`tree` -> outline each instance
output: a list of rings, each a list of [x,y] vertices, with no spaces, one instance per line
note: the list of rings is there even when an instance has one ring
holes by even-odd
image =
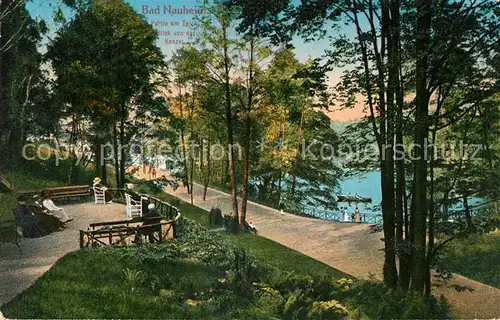
[[[234,222],[239,225],[240,221],[239,214],[235,175],[235,154],[234,150],[235,146],[234,132],[235,112],[233,106],[231,88],[231,77],[234,66],[232,59],[232,51],[236,49],[235,41],[229,37],[229,31],[234,24],[237,12],[220,4],[216,4],[206,9],[209,14],[199,19],[202,29],[202,35],[200,41],[200,45],[208,48],[206,67],[209,71],[213,80],[224,88],[225,96],[225,118],[226,124],[228,149],[227,153],[228,157],[228,165],[231,188],[231,194]]]
[[[125,183],[125,169],[126,157],[125,153],[128,143],[134,132],[131,122],[131,114],[140,113],[145,104],[140,105],[132,101],[152,102],[154,106],[157,83],[152,80],[153,75],[159,74],[163,65],[163,58],[159,48],[155,44],[157,36],[152,27],[128,5],[120,1],[112,1],[104,3],[81,3],[73,4],[76,14],[75,18],[68,22],[58,31],[56,39],[49,47],[48,56],[57,75],[57,89],[62,101],[70,104],[75,114],[83,115],[95,124],[107,128],[111,127],[112,131],[97,133],[95,141],[98,168],[104,168],[101,174],[105,173],[106,167],[101,159],[100,151],[104,141],[109,140],[110,133],[114,142],[116,179],[118,187]]]
[[[33,115],[33,110],[38,106],[33,103],[32,97],[35,90],[39,102],[46,106],[44,102],[48,100],[48,93],[45,89],[47,82],[40,68],[42,61],[42,55],[36,50],[46,30],[44,21],[36,21],[31,18],[25,7],[24,1],[19,0],[11,1],[1,1],[0,9],[0,113],[4,116],[0,117],[0,167],[12,165],[20,159],[22,144],[30,132],[30,120]]]
[[[378,148],[379,165],[381,174],[383,225],[385,249],[384,280],[389,287],[411,288],[420,294],[430,292],[430,275],[429,268],[433,250],[433,213],[428,211],[427,179],[433,168],[428,168],[428,138],[431,113],[429,106],[430,99],[438,90],[444,93],[441,103],[450,99],[449,92],[462,89],[467,82],[467,73],[476,70],[472,73],[479,76],[475,80],[483,93],[492,94],[488,88],[497,84],[496,78],[491,76],[491,70],[484,70],[484,61],[491,61],[493,56],[498,56],[498,3],[490,2],[457,3],[446,1],[440,2],[418,1],[416,6],[411,3],[396,0],[386,1],[356,0],[341,2],[334,2],[319,0],[296,4],[290,1],[274,1],[269,5],[261,6],[247,0],[234,0],[229,4],[241,9],[240,32],[253,28],[262,36],[268,36],[276,42],[288,42],[298,33],[308,40],[324,36],[328,26],[333,26],[333,30],[340,31],[339,24],[344,23],[355,29],[355,36],[340,33],[332,38],[332,49],[326,52],[326,67],[340,66],[345,70],[336,95],[344,98],[344,106],[350,107],[362,96],[369,115],[365,120],[370,123]],[[413,130],[406,131],[408,139],[412,139],[415,146],[412,174],[413,184],[411,189],[410,214],[405,214],[406,192],[404,185],[406,177],[404,158],[394,158],[395,152],[405,155],[404,143],[405,123]],[[460,117],[462,109],[460,102],[446,114]],[[458,61],[466,61],[468,67],[460,69]],[[400,260],[399,276],[396,262],[397,252]],[[440,122],[437,127],[444,128],[449,124]],[[437,111],[435,117],[444,120]],[[426,242],[428,231],[431,241]],[[398,188],[393,187],[396,179]]]

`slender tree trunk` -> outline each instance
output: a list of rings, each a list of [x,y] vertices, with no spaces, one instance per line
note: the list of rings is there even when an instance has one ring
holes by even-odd
[[[425,288],[425,294],[430,297],[431,291],[431,268],[433,261],[434,240],[435,232],[434,228],[435,222],[434,185],[435,185],[434,176],[434,150],[432,149],[430,152],[430,166],[429,170],[430,174],[429,207],[429,216],[428,237],[427,260],[427,264]],[[436,130],[438,123],[437,119],[436,122],[434,130],[432,132],[432,148],[434,148],[435,143],[436,139]],[[436,120],[439,116],[439,106],[438,108]]]
[[[278,195],[277,194],[278,204],[282,203],[281,202],[281,200],[282,186],[281,188],[282,182],[282,172],[280,169],[279,173],[277,189]]]
[[[203,200],[204,202],[206,199],[206,198],[208,187],[210,182],[211,174],[211,161],[210,152],[211,144],[209,139],[207,143],[208,147],[208,151],[206,156],[207,164],[206,176],[204,185]]]
[[[273,176],[271,180],[271,185],[270,189],[269,196],[267,196],[267,199],[271,199],[271,201],[274,201],[274,190],[276,186],[275,183],[275,178],[273,173]]]
[[[185,143],[185,139],[184,124],[182,124],[181,127],[180,131],[181,135],[181,147],[183,155],[183,162],[185,175],[183,176],[184,184],[187,188],[188,194],[190,194],[191,190],[189,182],[189,178],[188,174],[189,174],[187,162],[187,157]],[[181,87],[179,84],[179,100],[180,116],[182,120],[183,118],[183,109],[182,98]]]
[[[12,162],[10,158],[13,153],[8,151],[8,140],[9,140],[11,124],[10,117],[12,105],[12,99],[10,99],[9,89],[11,89],[12,81],[11,71],[15,65],[16,55],[15,48],[18,46],[14,45],[12,48],[0,50],[0,114],[2,115],[0,118],[0,167],[9,167]],[[0,24],[0,48],[7,48],[9,40],[15,42],[18,40],[11,38],[15,36],[15,31],[17,26],[14,22],[15,16],[17,13],[12,10],[12,12],[4,17]],[[0,3],[0,14],[4,13],[14,7],[14,0],[2,0]]]
[[[72,118],[72,127],[70,135],[68,153],[70,159],[70,163],[68,175],[68,185],[70,185],[72,184],[72,180],[73,164],[73,155],[71,152],[73,144],[74,139],[75,141],[76,128],[75,117],[73,113]]]
[[[101,179],[102,183],[106,185],[107,183],[107,173],[105,169],[106,167],[105,155],[101,153],[101,144],[103,143],[103,139],[97,133],[95,144],[96,142],[95,149],[96,160],[95,164],[96,170],[96,175]]]
[[[376,54],[376,63],[378,71],[379,100],[380,118],[380,135],[385,143],[382,147],[381,173],[382,179],[382,205],[385,251],[384,270],[384,281],[388,286],[393,288],[397,286],[398,275],[396,264],[396,255],[395,246],[396,242],[395,227],[395,210],[394,169],[393,147],[394,143],[394,102],[397,77],[395,73],[396,67],[394,60],[394,42],[391,33],[391,26],[392,24],[389,11],[390,9],[387,2],[381,2],[382,20],[382,44],[379,55],[377,48],[377,40],[373,39],[373,44]],[[384,76],[383,61],[385,53],[384,43],[387,45],[387,53],[389,74],[388,75],[388,85],[386,90],[384,84]],[[373,8],[370,0],[370,13],[373,17]],[[372,25],[372,33],[374,34],[373,28]]]
[[[390,67],[390,84],[394,91],[396,100],[395,115],[396,144],[395,148],[398,158],[395,160],[396,164],[396,197],[395,201],[396,223],[396,243],[399,248],[399,276],[398,281],[400,288],[408,291],[411,272],[411,262],[409,252],[404,244],[408,241],[407,210],[405,211],[407,197],[406,196],[405,156],[405,151],[403,143],[403,130],[404,90],[402,80],[401,66],[400,19],[400,0],[392,0],[390,3],[391,20],[390,29],[391,41],[388,43],[391,51],[390,58],[391,62]]]
[[[115,176],[117,187],[118,189],[121,184],[120,183],[120,172],[119,155],[118,151],[119,149],[118,132],[117,128],[117,124],[113,124],[113,145],[114,159]]]
[[[302,130],[304,118],[304,110],[301,110],[301,116],[298,131],[298,143],[297,148],[298,152],[297,154],[297,158],[300,159],[301,153],[301,148],[303,136],[303,132]],[[292,178],[291,192],[292,196],[295,195],[296,181],[296,175],[294,171]]]
[[[473,222],[472,217],[469,206],[467,197],[467,193],[462,196],[463,207],[464,205],[464,211],[466,219],[468,231],[470,232],[474,232],[475,230],[475,226]]]
[[[120,168],[119,172],[120,174],[119,184],[117,180],[117,188],[123,188],[125,183],[125,163],[126,159],[125,152],[126,141],[125,136],[125,132],[126,110],[126,106],[124,101],[121,106],[121,110],[120,133]]]
[[[238,227],[242,227],[239,224],[238,201],[236,191],[234,160],[234,150],[233,125],[232,104],[231,100],[230,77],[229,57],[228,38],[228,27],[227,22],[223,21],[222,23],[223,35],[224,68],[225,74],[225,89],[226,117],[228,136],[228,163],[231,188],[231,192],[233,216],[236,223],[238,223]]]
[[[195,89],[196,84],[194,84],[193,87],[192,97],[192,101],[191,105],[188,109],[189,115],[188,113],[190,124],[190,185],[191,183],[190,191],[191,191],[190,195],[190,199],[192,206],[194,203],[194,172],[195,166],[194,167],[195,158],[194,160],[195,155],[195,151],[193,150],[194,146],[193,141],[197,140],[196,139],[194,132],[194,127],[193,118],[195,102]]]
[[[249,166],[250,159],[251,121],[250,113],[252,109],[253,103],[253,75],[254,53],[254,49],[255,41],[252,35],[250,42],[250,50],[249,73],[248,96],[248,104],[246,109],[245,128],[244,152],[243,174],[242,189],[242,195],[241,218],[240,225],[244,225],[246,218],[248,195]]]
[[[204,156],[204,152],[203,152],[205,144],[204,141],[204,139],[201,139],[201,143],[199,155],[199,170],[201,175],[204,165],[204,160],[205,162]]]
[[[224,190],[229,184],[230,186],[230,182],[229,165],[229,159],[227,158],[225,158],[223,170],[222,182],[222,185],[224,186]]]
[[[377,80],[379,101],[380,127],[380,132],[378,131],[375,116],[374,104],[372,96],[372,85],[370,81],[372,75],[369,64],[367,47],[364,38],[365,38],[358,19],[358,1],[354,0],[352,4],[352,9],[356,30],[362,53],[364,72],[366,80],[364,87],[367,93],[367,98],[370,110],[370,118],[378,146],[381,176],[382,202],[383,224],[385,244],[385,254],[383,271],[384,277],[384,282],[390,287],[395,287],[398,280],[395,256],[394,245],[395,237],[394,214],[394,189],[393,182],[390,181],[394,174],[393,167],[389,168],[390,163],[387,162],[388,156],[392,156],[392,152],[387,149],[387,138],[386,123],[387,119],[385,97],[385,82],[383,62],[385,50],[385,43],[388,32],[388,28],[389,18],[387,4],[383,2],[382,15],[382,38],[380,44],[382,48],[380,52],[378,48],[379,44],[376,34],[376,29],[373,22],[374,9],[371,1],[368,2],[369,8],[370,25],[372,37],[373,54],[378,72]],[[393,171],[390,174],[388,170]]]
[[[417,54],[416,69],[416,88],[415,139],[417,158],[415,161],[415,191],[413,195],[414,211],[415,222],[414,220],[413,263],[414,266],[411,285],[411,289],[416,292],[422,294],[424,290],[427,272],[426,253],[426,244],[427,230],[426,226],[427,214],[427,152],[426,148],[428,135],[428,100],[429,100],[427,88],[428,48],[432,14],[431,12],[432,0],[417,0],[417,19],[416,50]]]

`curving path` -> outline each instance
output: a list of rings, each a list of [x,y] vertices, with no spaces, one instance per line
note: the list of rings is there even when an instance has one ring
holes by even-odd
[[[23,254],[21,255],[17,247],[11,243],[2,244],[0,247],[0,306],[6,303],[33,284],[36,280],[47,271],[61,258],[68,253],[79,250],[79,230],[86,230],[90,223],[125,219],[125,205],[115,204],[97,205],[93,203],[83,203],[81,204],[61,205],[74,220],[68,224],[68,228],[61,231],[52,233],[44,237],[32,239],[23,238],[20,244]]]
[[[254,223],[257,227],[260,235],[304,254],[353,276],[366,279],[372,277],[382,280],[383,253],[382,233],[370,234],[369,226],[364,224],[344,223],[338,223],[304,217],[286,213],[282,215],[275,209],[248,201],[247,221]],[[433,280],[435,296],[445,295],[458,318],[473,319],[477,318],[484,319],[500,318],[500,290],[459,275],[454,275],[452,279],[447,281]],[[203,189],[201,185],[195,184],[193,196],[194,205],[208,211],[214,206],[218,206],[225,213],[233,211],[229,194],[209,188],[206,201],[202,201]],[[189,203],[190,196],[185,188],[181,187],[175,190],[168,187],[167,192]],[[140,170],[136,174],[138,178],[146,179],[150,178]],[[157,172],[157,176],[164,175],[168,176],[168,172]],[[473,290],[459,291],[455,288],[469,288]]]

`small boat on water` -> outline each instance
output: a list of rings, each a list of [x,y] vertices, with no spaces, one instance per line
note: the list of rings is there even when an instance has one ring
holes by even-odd
[[[357,195],[342,195],[342,194],[337,196],[338,200],[338,202],[354,202],[367,203],[371,203],[372,201],[372,199],[368,197],[363,197],[356,194]]]

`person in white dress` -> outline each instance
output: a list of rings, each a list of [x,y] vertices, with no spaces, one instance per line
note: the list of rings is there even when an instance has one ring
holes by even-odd
[[[49,195],[48,193],[44,193],[42,205],[48,211],[47,214],[51,215],[57,218],[63,223],[64,223],[74,220],[70,218],[69,217],[65,211],[61,208],[56,206],[52,200],[51,200]]]
[[[348,222],[350,221],[347,209],[348,208],[344,207],[342,209],[343,214],[343,218],[344,222]]]

